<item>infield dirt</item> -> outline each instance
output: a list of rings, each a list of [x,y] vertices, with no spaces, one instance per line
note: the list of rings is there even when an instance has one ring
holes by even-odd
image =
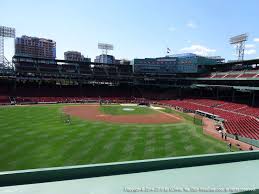
[[[99,105],[82,105],[80,106],[67,106],[63,108],[64,113],[81,118],[82,119],[93,121],[102,121],[114,123],[124,123],[145,124],[152,124],[173,123],[177,123],[182,121],[182,118],[178,116],[174,115],[167,114],[163,112],[159,111],[153,111],[155,112],[151,114],[135,115],[110,115],[102,113],[99,109]]]

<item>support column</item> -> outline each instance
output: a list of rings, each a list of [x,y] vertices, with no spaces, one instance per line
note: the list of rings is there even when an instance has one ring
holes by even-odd
[[[203,97],[203,88],[200,88],[200,97]]]
[[[232,93],[232,102],[235,102],[235,90],[233,88]]]
[[[82,81],[80,78],[79,82],[79,86],[80,96],[83,96]]]
[[[37,96],[41,96],[42,95],[41,90],[41,86],[42,80],[39,80],[38,83],[38,87],[36,91],[37,91]]]
[[[217,101],[219,98],[219,89],[220,88],[216,87],[216,95]]]
[[[253,91],[252,94],[252,106],[255,106],[255,91]]]
[[[181,99],[182,97],[182,88],[180,86],[178,89],[178,94]]]
[[[16,86],[17,82],[15,78],[11,83],[12,83],[12,89],[11,90],[12,96],[16,97],[17,95],[16,90]],[[9,91],[9,86],[8,89]]]
[[[0,66],[3,65],[4,67],[4,39],[1,35],[0,37]]]

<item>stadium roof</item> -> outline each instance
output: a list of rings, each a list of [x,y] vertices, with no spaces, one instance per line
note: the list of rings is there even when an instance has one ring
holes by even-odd
[[[259,59],[249,59],[251,60],[246,60],[240,61],[242,60],[229,61],[226,63],[221,63],[216,65],[221,65],[224,66],[222,65],[231,66],[242,64],[243,65],[248,65],[259,64]]]
[[[218,87],[227,88],[231,88],[242,91],[248,91],[259,90],[259,87],[255,87],[243,86],[238,86],[222,85],[216,85],[200,84],[193,84],[192,87]]]
[[[191,57],[200,56],[193,53],[180,53],[182,54],[177,54],[167,55],[170,57]]]
[[[234,193],[248,189],[259,189],[259,170],[258,166],[259,162],[259,151],[244,152],[217,154],[170,158],[127,162],[91,165],[31,170],[22,171],[4,172],[0,174],[0,193],[6,193],[19,192],[19,194],[42,193],[56,194],[57,193],[67,194],[73,193],[82,194],[89,193],[93,194],[112,193],[128,193],[133,190],[142,190],[155,189],[161,191],[156,193],[165,193],[164,191],[170,189],[176,191],[172,193],[186,193],[191,190],[200,191],[199,193],[210,193],[216,189],[218,192],[213,193],[222,193],[221,190],[224,189],[225,193]]]

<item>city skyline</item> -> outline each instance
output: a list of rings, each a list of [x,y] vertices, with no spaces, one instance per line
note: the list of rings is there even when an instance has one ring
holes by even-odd
[[[123,58],[127,59],[151,57],[161,57],[167,55],[167,48],[170,48],[172,54],[189,52],[201,55],[219,55],[227,59],[236,59],[235,50],[229,43],[229,38],[248,31],[249,39],[246,45],[245,55],[245,59],[258,58],[257,48],[259,45],[259,29],[256,29],[256,19],[259,15],[255,10],[258,4],[256,0],[251,0],[247,3],[240,0],[236,1],[232,0],[228,1],[220,0],[215,2],[199,0],[195,1],[179,0],[170,1],[166,0],[162,2],[157,0],[125,1],[112,0],[110,1],[84,1],[80,0],[71,2],[58,0],[54,2],[48,0],[36,3],[31,0],[26,0],[22,2],[17,1],[7,2],[2,2],[3,10],[0,14],[2,25],[16,28],[16,36],[19,37],[25,35],[51,39],[57,42],[57,58],[63,59],[66,51],[70,50],[79,51],[85,56],[93,59],[102,52],[96,47],[99,42],[111,43],[115,47],[111,54],[118,58]],[[13,54],[13,44],[11,40],[7,40],[5,52],[6,56],[10,59]],[[242,10],[249,10],[249,14],[238,14],[241,13],[247,13]]]

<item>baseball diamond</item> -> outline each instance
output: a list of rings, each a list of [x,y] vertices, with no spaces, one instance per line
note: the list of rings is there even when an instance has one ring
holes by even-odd
[[[207,135],[203,134],[201,123],[194,124],[191,116],[180,112],[172,111],[168,108],[157,111],[148,107],[133,107],[137,109],[134,113],[126,111],[118,116],[118,108],[120,112],[126,106],[116,105],[103,105],[105,108],[96,104],[83,105],[77,104],[54,104],[50,105],[35,105],[7,106],[1,107],[0,114],[0,150],[1,154],[0,161],[0,171],[51,167],[121,161],[136,160],[152,158],[176,156],[223,152],[227,152],[228,148],[224,142],[221,142]],[[71,115],[70,122],[67,122],[67,114]]]
[[[115,0],[61,1],[6,1],[1,2],[0,22],[0,194],[18,193],[23,194],[88,194],[122,194],[126,192],[141,193],[185,193],[189,192],[202,193],[258,193],[259,131],[259,43],[258,12],[259,2],[255,0],[245,1],[160,0],[122,1]]]

